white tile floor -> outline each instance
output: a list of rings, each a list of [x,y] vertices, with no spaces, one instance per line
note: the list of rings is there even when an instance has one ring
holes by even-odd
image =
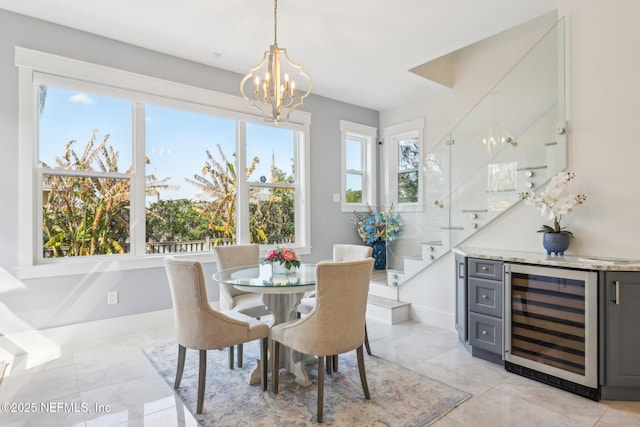
[[[25,355],[13,360],[0,387],[0,402],[17,404],[37,403],[37,413],[14,413],[0,412],[0,426],[197,426],[196,422],[167,384],[159,376],[139,349],[143,347],[172,340],[171,332],[151,330],[147,332],[121,336],[102,343],[79,343],[63,348],[59,355],[47,363],[31,367],[32,361]],[[499,366],[471,357],[459,343],[455,333],[413,322],[390,325],[369,318],[367,322],[372,349],[375,354],[468,392],[474,396],[436,423],[438,427],[463,426],[578,426],[617,427],[640,426],[640,402],[592,401],[506,372]],[[64,403],[76,406],[52,406],[59,412],[43,412],[40,402]],[[96,402],[106,406],[100,409],[92,405]]]

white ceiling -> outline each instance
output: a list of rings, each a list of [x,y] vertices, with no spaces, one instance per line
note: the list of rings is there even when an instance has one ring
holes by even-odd
[[[560,0],[280,0],[278,4],[278,45],[286,49],[291,59],[301,64],[313,81],[313,93],[381,111],[429,95],[429,91],[438,88],[437,84],[410,73],[409,69],[556,9]],[[273,40],[273,0],[115,0],[103,1],[81,0],[0,0],[0,8],[31,16],[146,48],[243,74],[259,62]]]

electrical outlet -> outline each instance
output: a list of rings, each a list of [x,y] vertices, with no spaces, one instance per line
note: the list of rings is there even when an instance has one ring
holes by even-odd
[[[112,290],[107,293],[107,304],[118,304],[118,291],[116,290]]]
[[[333,202],[337,202],[336,203],[340,202],[340,194],[333,194]]]

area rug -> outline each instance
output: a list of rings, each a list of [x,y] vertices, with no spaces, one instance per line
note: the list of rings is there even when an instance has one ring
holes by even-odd
[[[356,351],[339,356],[339,371],[330,375],[325,374],[324,399],[324,425],[356,426],[429,426],[471,396],[467,393],[375,356],[365,356],[365,366],[371,400],[365,400],[357,366]],[[184,372],[180,388],[176,392],[202,426],[305,426],[315,424],[317,401],[317,364],[307,365],[308,373],[313,385],[304,387],[295,382],[293,375],[281,370],[279,394],[272,394],[270,380],[267,392],[263,392],[259,384],[249,386],[247,378],[256,365],[259,348],[257,342],[244,345],[244,361],[243,368],[228,369],[228,351],[209,350],[207,357],[207,376],[203,414],[196,414],[198,370],[198,351],[187,350]],[[175,379],[178,348],[177,343],[169,343],[142,350],[165,381],[172,387]]]

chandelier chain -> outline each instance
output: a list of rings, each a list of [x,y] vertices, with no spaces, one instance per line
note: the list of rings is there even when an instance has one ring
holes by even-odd
[[[274,0],[274,46],[277,46],[277,0]]]

